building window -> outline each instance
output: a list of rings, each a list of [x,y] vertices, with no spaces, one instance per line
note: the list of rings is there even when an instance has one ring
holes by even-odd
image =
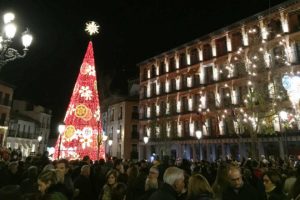
[[[111,109],[110,116],[110,121],[114,121],[114,109]]]
[[[203,47],[203,59],[204,61],[209,60],[212,58],[212,48],[210,44],[205,44]]]
[[[232,51],[236,51],[243,46],[242,34],[239,32],[235,33],[233,33],[232,36],[231,40],[232,44]]]
[[[176,64],[175,59],[173,56],[171,59],[170,57],[169,64],[170,72],[175,71],[176,65],[175,67]]]
[[[186,54],[185,53],[181,53],[179,57],[179,67],[181,68],[186,66],[187,64]]]
[[[5,125],[6,117],[6,113],[2,113],[1,116],[0,121],[0,125],[3,126]]]
[[[123,114],[123,107],[121,105],[119,115],[118,119],[121,120],[122,120]]]
[[[138,119],[138,106],[133,106],[132,109],[132,119]]]
[[[217,40],[216,40],[217,56],[222,56],[226,54],[227,52],[227,48],[226,37],[222,37],[224,38],[221,38]]]
[[[191,50],[190,55],[191,65],[193,65],[199,62],[198,50],[195,48]]]
[[[6,93],[4,99],[4,103],[3,101],[4,105],[5,105],[9,106],[10,104],[9,100],[10,96],[10,95]]]
[[[208,84],[213,83],[213,79],[214,81],[213,76],[213,70],[212,66],[208,66],[204,68],[205,72],[205,84]]]
[[[134,139],[139,139],[138,130],[138,126],[136,125],[132,125],[132,131],[131,138]]]

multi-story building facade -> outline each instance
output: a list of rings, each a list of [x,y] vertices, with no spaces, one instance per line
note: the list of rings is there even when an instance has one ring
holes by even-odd
[[[138,126],[139,122],[138,115],[138,98],[132,97],[127,97],[125,98],[121,98],[114,102],[110,102],[107,112],[106,127],[104,128],[108,137],[105,144],[106,152],[107,156],[110,156],[127,159],[138,159],[138,145],[139,141]]]
[[[39,134],[38,130],[40,129],[41,123],[25,115],[23,115],[17,112],[13,112],[10,119],[9,126],[8,136],[6,142],[6,147],[9,148],[14,149],[18,149],[22,152],[22,156],[26,157],[30,155],[32,151],[36,153],[40,151],[40,145],[38,140]]]
[[[7,136],[8,124],[10,118],[10,114],[12,101],[14,90],[14,86],[11,85],[2,81],[0,81],[0,146],[3,146],[5,142]]]
[[[10,141],[9,145],[14,148],[18,147],[20,145],[24,146],[24,155],[28,152],[38,152],[38,151],[42,153],[46,148],[48,143],[50,131],[51,117],[52,111],[41,106],[31,104],[25,101],[19,100],[13,100],[12,112],[14,113],[14,117],[10,123]],[[39,136],[40,136],[41,141],[37,141]],[[15,141],[21,141],[19,143]],[[18,138],[18,140],[15,139]]]
[[[288,154],[300,154],[300,134],[295,134],[299,129],[299,103],[291,104],[285,89],[287,85],[282,84],[283,76],[287,79],[294,77],[299,73],[300,43],[300,1],[289,1],[228,26],[139,63],[140,73],[140,101],[139,105],[140,121],[140,138],[149,137],[149,143],[145,144],[140,139],[141,158],[148,158],[153,154],[162,156],[167,155],[174,158],[203,159],[212,160],[229,155],[236,157],[245,157],[256,151],[261,155],[271,155],[283,157]],[[202,132],[202,137],[197,140],[196,135],[197,130]]]

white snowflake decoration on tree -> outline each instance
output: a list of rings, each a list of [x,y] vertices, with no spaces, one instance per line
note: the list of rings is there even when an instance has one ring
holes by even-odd
[[[99,33],[99,27],[100,27],[96,22],[92,21],[88,22],[87,21],[85,31],[90,35],[94,35]]]
[[[97,121],[100,121],[100,108],[98,107],[94,114],[94,118],[95,117]]]
[[[89,86],[81,86],[80,91],[79,89],[80,96],[85,98],[85,100],[91,100],[93,95],[92,96],[92,92],[89,88]]]
[[[87,70],[88,75],[92,76],[96,76],[96,72],[94,67],[90,65],[88,65]]]
[[[92,141],[93,141],[91,137],[91,135],[83,134],[82,135],[80,139],[81,140],[79,140],[82,145],[83,150],[84,149],[91,146]]]

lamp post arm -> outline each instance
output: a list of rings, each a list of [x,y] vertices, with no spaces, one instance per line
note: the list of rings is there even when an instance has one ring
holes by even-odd
[[[24,49],[23,52],[23,54],[20,54],[16,49],[10,48],[5,48],[7,49],[3,49],[3,51],[0,56],[0,71],[2,67],[9,62],[20,58],[24,58],[27,54],[28,49]]]

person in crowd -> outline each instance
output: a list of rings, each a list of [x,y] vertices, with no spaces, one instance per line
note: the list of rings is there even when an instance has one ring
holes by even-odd
[[[57,185],[57,176],[55,171],[53,170],[44,170],[46,171],[42,171],[40,175],[38,177],[38,188],[41,193],[41,199],[44,200],[67,200],[67,197],[61,192],[61,188],[60,185]]]
[[[145,200],[149,199],[149,198],[154,192],[158,190],[158,188],[163,184],[158,180],[159,172],[159,171],[156,166],[155,168],[154,166],[150,168],[148,177],[147,178],[145,181],[145,191],[143,195],[138,199],[141,200]]]
[[[287,199],[287,198],[283,192],[282,189],[282,182],[281,178],[279,174],[273,170],[271,170],[264,173],[263,178],[263,182],[265,187],[266,197],[267,195],[267,200],[283,200]]]
[[[113,169],[109,171],[108,170],[106,177],[106,183],[103,187],[102,191],[101,191],[99,199],[102,200],[113,200],[111,196],[112,194],[112,190],[117,184],[118,171]]]
[[[203,176],[199,174],[194,174],[189,178],[188,187],[187,200],[212,200],[213,196],[213,191],[206,178]]]
[[[16,161],[14,161],[9,163],[7,169],[4,169],[1,175],[0,184],[0,188],[6,185],[18,185],[20,181],[21,176],[20,175],[18,172],[18,162]]]
[[[228,166],[224,163],[221,162],[218,168],[215,180],[212,186],[212,188],[214,195],[215,200],[221,200],[222,198],[222,194],[225,189],[226,188],[228,184],[227,179]]]
[[[287,177],[284,182],[283,191],[289,198],[291,197],[291,193],[294,185],[297,179],[297,175],[296,170],[292,169],[288,169],[287,173]]]
[[[3,187],[0,190],[0,199],[3,200],[23,200],[21,190],[19,185],[7,185]]]
[[[27,170],[27,178],[26,178],[21,182],[20,187],[23,194],[37,193],[38,191],[37,176],[38,178],[38,168],[35,166],[30,166]]]
[[[111,198],[113,200],[123,200],[127,199],[128,200],[132,200],[131,198],[127,198],[126,195],[127,192],[126,189],[127,188],[125,184],[121,183],[117,183],[112,189],[112,193]]]
[[[300,200],[300,176],[298,176],[293,186],[293,188],[291,192],[291,196],[293,200]]]
[[[128,175],[125,173],[124,166],[121,159],[116,159],[114,162],[114,166],[113,168],[118,171],[118,176],[117,181],[122,183],[127,184],[128,180]]]
[[[63,159],[56,161],[55,167],[60,178],[57,181],[63,184],[64,184],[67,190],[68,195],[68,199],[72,199],[73,198],[74,190],[74,185],[71,177],[69,173],[69,164],[68,160],[64,159]]]
[[[176,167],[171,167],[167,168],[163,176],[163,179],[164,183],[160,189],[155,192],[150,196],[149,200],[155,200],[159,199],[166,200],[175,200],[177,199],[179,194],[181,194],[184,188],[184,172],[183,170]]]
[[[129,168],[127,170],[128,179],[127,186],[127,191],[126,198],[129,199],[135,200],[137,195],[136,190],[137,182],[138,168],[135,164],[131,164]]]
[[[247,183],[244,182],[242,178],[241,169],[237,166],[229,166],[229,168],[227,174],[227,180],[229,184],[230,185],[226,188],[225,188],[222,194],[222,200],[249,200],[260,199],[258,193],[258,191],[252,186]]]
[[[79,176],[75,179],[74,184],[74,188],[78,189],[79,190],[79,194],[73,199],[77,200],[88,200],[88,199],[92,200],[96,199],[91,182],[90,177],[90,173],[91,173],[89,165],[84,165],[81,167],[81,171]]]

